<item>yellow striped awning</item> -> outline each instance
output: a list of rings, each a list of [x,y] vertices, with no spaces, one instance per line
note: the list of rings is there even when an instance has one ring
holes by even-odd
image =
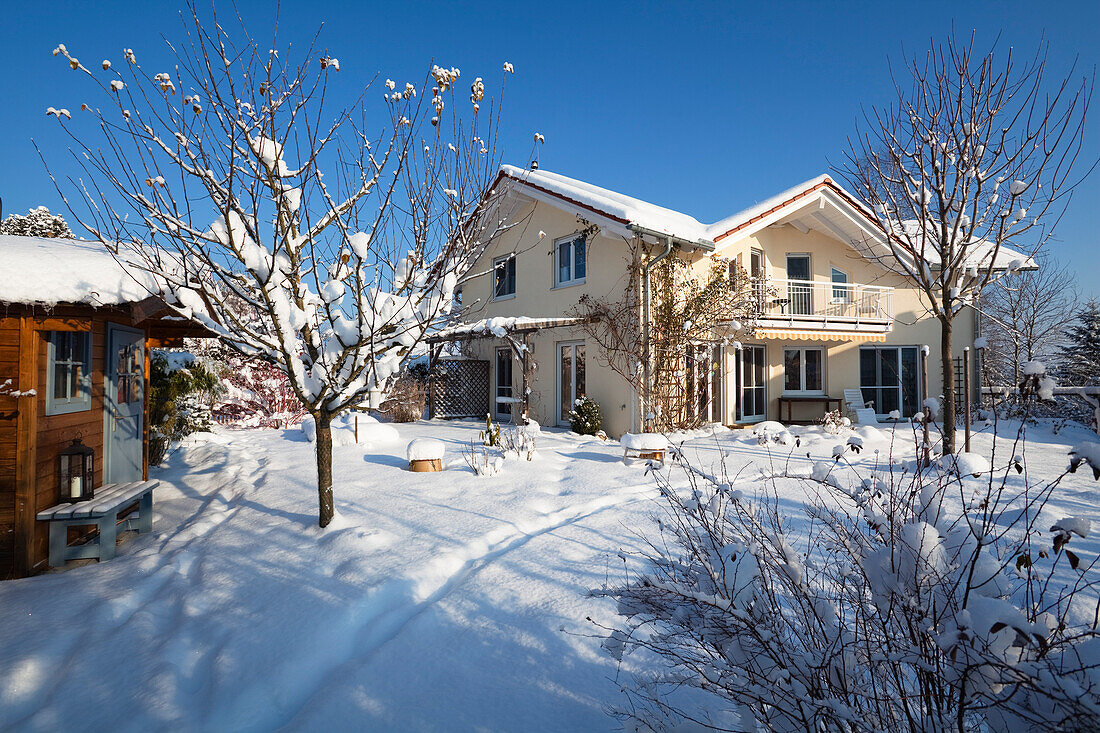
[[[854,331],[844,331],[823,329],[819,330],[771,329],[756,329],[755,338],[766,339],[789,340],[831,340],[854,342],[884,342],[887,334],[881,333]]]

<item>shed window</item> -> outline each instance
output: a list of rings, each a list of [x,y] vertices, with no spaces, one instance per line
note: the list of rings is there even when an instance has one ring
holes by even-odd
[[[67,332],[55,331],[49,332],[47,346],[47,386],[46,415],[64,414],[91,409],[91,336],[89,332]]]

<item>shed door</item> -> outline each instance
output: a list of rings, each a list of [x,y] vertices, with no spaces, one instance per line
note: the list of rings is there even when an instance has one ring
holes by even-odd
[[[117,483],[143,480],[142,440],[143,426],[144,357],[143,336],[141,332],[109,324],[107,336],[107,352],[105,375],[105,452],[103,474],[105,483]]]

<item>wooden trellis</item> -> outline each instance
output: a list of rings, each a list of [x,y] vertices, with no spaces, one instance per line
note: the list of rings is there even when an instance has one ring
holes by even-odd
[[[441,418],[484,417],[489,411],[490,379],[490,366],[488,361],[467,359],[442,359],[435,362],[431,374],[430,387],[431,391],[430,416]]]

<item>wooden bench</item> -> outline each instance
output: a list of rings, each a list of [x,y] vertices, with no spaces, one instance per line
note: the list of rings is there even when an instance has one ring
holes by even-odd
[[[107,484],[97,488],[94,497],[88,501],[58,504],[37,514],[37,520],[50,522],[49,546],[49,566],[62,567],[68,560],[84,558],[96,558],[101,561],[111,560],[115,555],[118,531],[135,530],[141,534],[152,530],[152,491],[160,485],[158,480],[115,484]],[[67,541],[67,531],[70,526],[93,525],[98,527],[99,537],[97,542],[70,547]],[[119,523],[117,514],[136,503],[139,510]]]

